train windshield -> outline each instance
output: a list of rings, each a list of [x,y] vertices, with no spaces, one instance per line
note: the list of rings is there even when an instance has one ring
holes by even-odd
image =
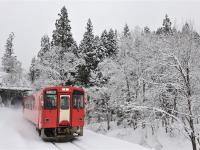
[[[80,91],[74,91],[73,96],[73,108],[75,108],[79,109],[84,107],[84,103],[83,105],[84,99],[84,92]]]
[[[47,90],[45,94],[44,107],[46,109],[53,109],[57,107],[57,91],[55,90]]]
[[[70,99],[69,96],[65,95],[62,95],[60,99],[60,107],[62,110],[66,110],[69,109],[69,103]]]

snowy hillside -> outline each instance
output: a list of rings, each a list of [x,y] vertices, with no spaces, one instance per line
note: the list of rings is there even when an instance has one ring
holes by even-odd
[[[180,134],[166,134],[164,128],[159,128],[152,136],[152,132],[151,129],[139,129],[133,130],[133,128],[129,128],[117,127],[112,121],[112,128],[108,131],[106,131],[106,123],[92,124],[88,125],[87,128],[94,131],[95,132],[108,136],[113,137],[127,141],[132,143],[136,143],[140,145],[142,145],[149,148],[153,148],[156,150],[192,150],[190,143],[190,142],[187,138]]]
[[[14,110],[7,108],[0,108],[0,149],[3,150],[55,150],[59,149],[62,150],[66,149],[71,150],[92,150],[96,149],[101,150],[112,150],[110,149],[117,150],[129,149],[132,150],[149,150],[145,148],[136,144],[134,144],[106,136],[94,133],[94,132],[85,129],[84,136],[76,139],[71,142],[60,143],[56,143],[46,142],[42,141],[35,130],[34,126],[25,120],[24,119],[22,115],[21,109],[15,110]]]

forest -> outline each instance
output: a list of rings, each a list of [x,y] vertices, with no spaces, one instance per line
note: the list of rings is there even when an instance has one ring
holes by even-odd
[[[112,28],[103,30],[101,35],[95,35],[93,29],[92,20],[89,19],[85,26],[85,32],[79,44],[74,40],[71,30],[70,21],[65,5],[58,14],[58,18],[55,22],[55,30],[53,30],[51,38],[47,35],[41,36],[41,47],[36,56],[31,60],[31,64],[28,74],[23,69],[21,63],[14,54],[13,41],[15,37],[14,33],[11,33],[6,41],[4,55],[2,58],[2,70],[5,74],[1,84],[7,86],[30,86],[36,91],[45,86],[50,85],[57,85],[61,83],[70,84],[83,87],[87,91],[86,114],[85,120],[89,126],[94,125],[98,126],[97,132],[107,132],[115,128],[132,128],[132,132],[139,129],[145,132],[150,129],[150,134],[154,135],[160,128],[165,129],[163,133],[169,136],[183,135],[190,141],[192,149],[197,150],[200,146],[200,119],[200,99],[200,63],[199,59],[200,55],[200,34],[195,30],[190,22],[185,22],[179,30],[176,25],[172,24],[169,15],[164,16],[160,26],[153,32],[148,26],[144,27],[137,26],[132,29],[126,23],[121,31]]]

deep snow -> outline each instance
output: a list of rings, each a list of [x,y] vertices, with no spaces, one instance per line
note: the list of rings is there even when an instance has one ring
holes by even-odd
[[[0,109],[0,150],[36,150],[34,149],[41,150],[53,150],[57,149],[53,144],[49,142],[45,142],[40,138],[35,130],[34,126],[23,118],[21,109],[1,108]],[[127,149],[134,150],[147,150],[147,149],[141,146],[124,141],[114,138],[94,133],[94,132],[85,129],[84,132],[84,136],[76,139],[71,142],[60,143],[56,143],[56,144],[59,148],[59,149],[78,150],[82,149],[87,150],[122,150],[124,149],[129,150]]]
[[[160,128],[156,130],[156,131],[153,136],[152,133],[151,129],[143,129],[139,128],[135,130],[132,127],[126,128],[116,126],[116,123],[112,122],[111,123],[111,128],[108,132],[106,129],[106,123],[97,123],[88,125],[87,128],[94,131],[95,132],[103,134],[107,136],[113,137],[127,141],[135,144],[136,143],[140,145],[142,145],[148,148],[153,148],[156,150],[192,150],[192,147],[190,142],[189,139],[188,139],[180,133],[177,133],[173,135],[166,134],[164,128]]]

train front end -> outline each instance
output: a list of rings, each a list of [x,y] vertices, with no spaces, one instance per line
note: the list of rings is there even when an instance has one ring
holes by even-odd
[[[40,97],[41,105],[41,114],[39,114],[39,126],[41,137],[44,139],[70,139],[74,137],[81,136],[83,135],[84,119],[84,91],[82,88],[78,88],[70,86],[69,87],[65,86],[60,86],[56,87],[53,87],[44,89],[42,96]]]

